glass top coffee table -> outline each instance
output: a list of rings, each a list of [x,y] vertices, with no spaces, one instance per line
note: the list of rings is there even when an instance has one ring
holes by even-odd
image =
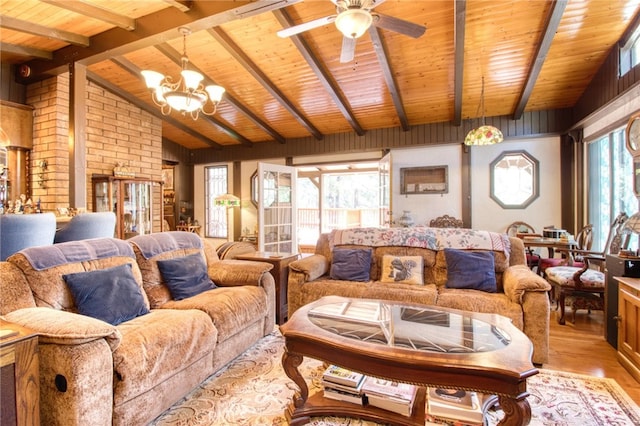
[[[499,315],[468,312],[440,307],[398,302],[328,296],[301,308],[280,328],[285,340],[285,350],[282,360],[284,372],[300,387],[285,415],[292,425],[307,424],[312,416],[341,415],[397,425],[425,425],[425,386],[432,386],[473,391],[496,395],[505,414],[500,425],[527,425],[532,413],[527,398],[526,379],[538,373],[531,361],[532,345],[528,338],[506,318]],[[420,385],[412,417],[405,417],[385,410],[324,398],[321,392],[310,396],[307,383],[297,369],[305,356],[341,366],[367,375]]]

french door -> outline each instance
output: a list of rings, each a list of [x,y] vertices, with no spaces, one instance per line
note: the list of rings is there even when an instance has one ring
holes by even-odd
[[[264,163],[258,163],[258,251],[267,252],[298,253],[297,234],[296,183],[296,168],[287,166]]]

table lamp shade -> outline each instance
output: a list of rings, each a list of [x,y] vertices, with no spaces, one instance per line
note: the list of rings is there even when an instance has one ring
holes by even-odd
[[[221,195],[220,195],[214,199],[214,204],[217,206],[223,206],[230,207],[239,206],[240,204],[240,199],[232,194],[223,194]]]

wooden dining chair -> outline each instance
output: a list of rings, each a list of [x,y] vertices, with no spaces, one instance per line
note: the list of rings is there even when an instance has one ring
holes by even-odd
[[[562,258],[553,257],[545,258],[541,258],[539,263],[538,272],[540,276],[545,277],[545,270],[551,267],[571,264],[571,266],[582,267],[583,265],[582,255],[578,253],[575,254],[571,252],[567,256],[567,252]],[[582,252],[587,252],[591,251],[593,242],[593,224],[588,224],[581,229],[575,237],[576,245],[574,248]]]
[[[537,235],[535,229],[530,225],[525,222],[521,221],[517,221],[512,223],[506,228],[505,233],[509,236],[515,237],[519,237],[523,234],[533,235]],[[537,267],[539,268],[539,264],[542,257],[537,253],[530,247],[526,247],[526,256],[527,264],[531,270]]]
[[[573,321],[575,321],[575,310],[580,309],[587,309],[592,310],[603,309],[606,277],[604,271],[604,266],[606,254],[616,254],[629,243],[622,231],[627,217],[626,213],[622,212],[615,218],[611,224],[608,237],[603,251],[599,252],[580,250],[573,250],[572,253],[567,252],[568,256],[582,256],[583,263],[582,267],[565,265],[556,266],[547,268],[545,272],[546,278],[551,285],[557,297],[557,305],[560,309],[559,324],[565,325],[565,305],[568,296],[572,298]]]

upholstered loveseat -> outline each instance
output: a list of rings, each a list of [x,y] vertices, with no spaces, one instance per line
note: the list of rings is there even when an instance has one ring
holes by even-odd
[[[478,312],[499,314],[507,317],[530,338],[534,346],[532,361],[540,365],[548,360],[549,306],[548,294],[549,284],[526,266],[525,250],[522,241],[503,234],[465,229],[441,229],[425,227],[408,228],[360,228],[334,231],[320,236],[314,254],[291,263],[288,281],[288,301],[289,315],[302,306],[327,295],[405,301]],[[450,288],[467,286],[474,287],[479,277],[482,285],[491,283],[494,288]],[[345,264],[347,275],[355,273],[356,279],[345,279]],[[407,270],[413,268],[410,279],[406,279]],[[360,264],[367,271],[357,271]],[[370,263],[365,262],[370,255]]]
[[[127,241],[109,238],[78,241],[24,249],[0,263],[0,278],[2,285],[0,312],[5,320],[30,328],[39,334],[41,422],[48,425],[142,425],[152,420],[208,377],[261,338],[273,331],[275,322],[275,288],[270,265],[264,263],[218,260],[215,248],[195,234],[182,232],[167,232],[136,237]],[[77,312],[86,312],[84,293],[81,297],[70,284],[79,277],[90,293],[106,286],[98,274],[113,274],[109,283],[126,281],[127,286],[118,287],[119,294],[126,292],[126,298],[107,310],[106,315],[123,307],[139,306],[140,311],[116,325]],[[174,300],[183,288],[179,276],[165,279],[167,270],[172,273],[197,270],[207,286],[215,288]]]

